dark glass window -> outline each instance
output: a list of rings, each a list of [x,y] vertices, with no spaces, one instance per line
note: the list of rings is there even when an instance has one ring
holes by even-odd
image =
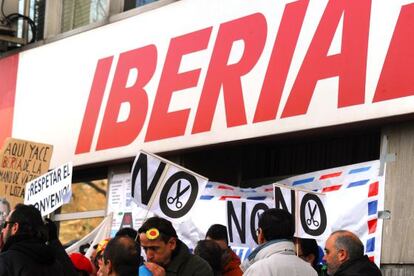
[[[124,11],[130,10],[147,4],[157,1],[158,0],[125,0],[124,5]]]

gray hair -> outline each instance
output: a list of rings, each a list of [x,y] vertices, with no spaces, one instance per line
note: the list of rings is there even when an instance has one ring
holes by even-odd
[[[340,230],[332,233],[332,235],[336,235],[335,244],[336,249],[338,250],[343,249],[341,250],[345,250],[348,252],[349,260],[353,260],[362,257],[364,254],[364,247],[360,239],[353,233],[349,231],[344,230]]]

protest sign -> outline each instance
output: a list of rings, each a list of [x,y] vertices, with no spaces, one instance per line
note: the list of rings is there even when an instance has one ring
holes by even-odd
[[[149,211],[151,211],[162,217],[172,220],[182,220],[187,216],[201,194],[208,180],[204,177],[160,157],[143,151],[141,151],[137,156],[134,162],[131,173],[131,195],[134,202]]]
[[[48,171],[53,149],[53,145],[44,144],[12,138],[7,138],[0,153],[0,197],[5,197],[9,202],[12,209],[18,203],[22,203],[24,199],[24,188],[26,183],[47,172]]]
[[[376,160],[358,164],[329,169],[292,177],[278,182],[278,183],[324,193],[326,196],[325,208],[328,222],[327,231],[330,233],[337,230],[349,230],[355,233],[360,238],[364,245],[365,253],[373,261],[379,266],[380,260],[382,233],[382,220],[378,218],[378,211],[384,210],[384,182],[385,176],[380,174],[380,161]],[[325,241],[319,239],[318,241],[322,246]]]
[[[70,201],[72,193],[71,184],[72,186],[72,175],[73,167],[71,162],[68,163],[48,172],[45,174],[27,183],[25,189],[25,197],[24,204],[32,204],[41,212],[42,216],[46,216],[64,204]]]
[[[274,204],[275,208],[288,210],[293,215],[295,223],[295,237],[323,240],[327,238],[329,234],[327,224],[326,195],[292,187],[278,184],[274,184]]]
[[[260,214],[266,210],[274,207],[274,202],[270,200],[266,201],[259,201],[249,200],[243,199],[245,200],[227,200],[227,222],[229,238],[229,243],[232,245],[243,246],[251,248],[255,248],[257,245],[257,236],[258,222]]]

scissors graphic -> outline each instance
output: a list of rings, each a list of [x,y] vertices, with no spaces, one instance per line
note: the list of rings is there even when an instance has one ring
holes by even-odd
[[[176,192],[176,196],[175,197],[169,196],[167,200],[167,203],[172,204],[175,202],[176,202],[175,205],[177,209],[178,209],[182,208],[183,204],[179,199],[179,198],[189,190],[190,186],[188,186],[181,191],[181,181],[182,180],[178,181]]]
[[[315,219],[314,220],[314,216],[316,211],[317,204],[315,204],[313,209],[311,209],[310,202],[308,202],[308,207],[310,214],[311,217],[310,218],[306,220],[307,225],[309,226],[313,223],[314,226],[317,227],[321,224]]]

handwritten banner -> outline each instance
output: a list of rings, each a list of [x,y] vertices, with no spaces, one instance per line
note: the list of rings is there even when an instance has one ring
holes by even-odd
[[[24,192],[25,184],[48,171],[53,149],[53,145],[39,143],[12,138],[7,138],[0,152],[0,196],[6,198],[9,202],[12,208],[18,203],[22,203],[24,199]]]

